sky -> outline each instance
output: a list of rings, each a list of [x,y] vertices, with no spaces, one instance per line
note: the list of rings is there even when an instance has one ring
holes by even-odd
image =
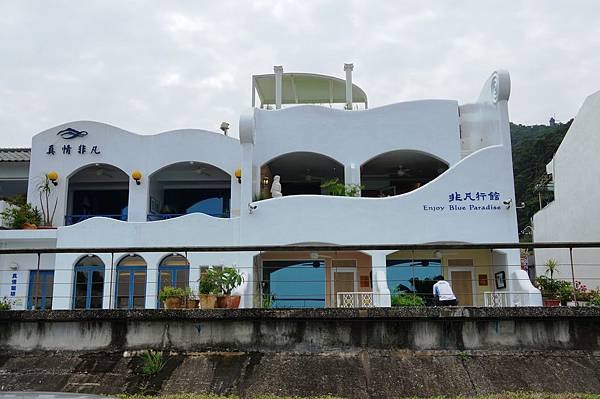
[[[136,133],[150,134],[183,128],[196,128],[217,131],[222,121],[231,123],[231,135],[236,136],[239,115],[251,107],[251,74],[273,73],[273,65],[283,65],[285,72],[310,72],[344,77],[343,63],[354,63],[353,81],[367,92],[370,108],[396,102],[433,98],[454,99],[462,103],[475,102],[485,80],[495,69],[506,69],[511,73],[512,91],[509,106],[511,121],[526,124],[546,124],[552,115],[562,122],[574,117],[585,97],[600,89],[600,1],[566,0],[510,1],[347,0],[245,1],[240,0],[184,1],[57,1],[0,0],[0,147],[29,147],[33,135],[62,123],[78,120],[93,120],[108,123]]]

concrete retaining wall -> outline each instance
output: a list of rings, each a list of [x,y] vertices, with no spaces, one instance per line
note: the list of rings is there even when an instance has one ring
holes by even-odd
[[[170,311],[162,310],[110,311],[0,312],[0,389],[62,390],[101,393],[138,392],[209,392],[250,396],[261,393],[300,395],[333,394],[351,398],[390,397],[487,393],[519,389],[524,390],[600,392],[600,359],[596,356],[600,345],[600,308],[513,308],[507,309],[455,308],[355,309],[296,310]],[[168,361],[159,375],[149,378],[140,375],[141,359],[130,353],[149,348],[163,350]]]

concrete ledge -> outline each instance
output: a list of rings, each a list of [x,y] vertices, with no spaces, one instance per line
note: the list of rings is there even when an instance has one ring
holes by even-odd
[[[158,310],[145,309],[141,310],[58,310],[36,311],[0,311],[0,321],[84,321],[115,320],[148,321],[207,320],[266,320],[271,319],[312,320],[348,320],[355,319],[359,320],[372,319],[384,320],[413,319],[513,319],[573,319],[600,318],[600,307],[524,307],[502,308],[476,307],[399,307],[391,308],[343,309],[338,308],[324,309],[260,309],[166,310],[162,309]]]

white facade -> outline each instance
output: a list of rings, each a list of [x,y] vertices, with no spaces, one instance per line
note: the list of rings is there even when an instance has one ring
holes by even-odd
[[[413,101],[358,111],[349,111],[314,105],[301,105],[273,110],[254,108],[240,118],[240,140],[204,130],[179,130],[150,136],[131,133],[109,125],[88,121],[72,122],[46,130],[33,137],[28,201],[40,206],[35,182],[52,171],[57,172],[55,230],[0,231],[2,246],[111,247],[264,245],[310,243],[346,244],[513,243],[518,241],[508,115],[510,80],[507,72],[497,71],[486,81],[477,102],[462,105],[450,100]],[[453,270],[470,273],[472,304],[483,304],[483,291],[524,292],[528,298],[519,305],[541,305],[541,298],[519,267],[519,250],[470,255],[462,253],[440,255],[441,272],[451,279]],[[375,306],[390,306],[390,294],[386,270],[393,253],[380,251],[350,254],[304,254],[301,259],[319,259],[326,268],[324,286],[325,306],[335,306],[336,279],[350,268],[354,276],[354,291],[372,292]],[[257,306],[264,265],[270,259],[291,259],[289,254],[280,255],[249,253],[189,253],[189,285],[196,290],[201,267],[213,265],[234,265],[245,274],[245,283],[238,289],[245,307]],[[74,308],[74,266],[85,254],[60,254],[43,259],[40,267],[54,271],[52,308],[58,309]],[[213,190],[223,193],[223,215],[216,217],[188,210],[178,217],[161,210],[180,193],[209,193]],[[0,257],[3,283],[17,274],[16,293],[20,306],[25,307],[29,280],[38,266],[36,256],[5,256]],[[103,190],[114,189],[128,197],[120,210],[106,218],[72,214],[78,209],[100,209],[103,204],[78,204],[79,191],[89,190],[101,197]],[[372,197],[342,197],[314,194],[285,195],[293,190],[318,190],[328,172],[347,184],[365,184],[364,194]],[[145,308],[156,308],[160,264],[167,254],[141,253],[145,266]],[[116,266],[126,254],[98,254],[104,265],[103,308],[115,307]],[[260,200],[276,171],[282,169],[283,197]],[[493,287],[494,274],[504,270],[508,286],[499,288]],[[9,285],[0,285],[0,297],[12,295]],[[133,171],[142,172],[139,184],[132,177]],[[298,181],[289,177],[300,170],[303,175]],[[428,175],[421,182],[411,175]],[[433,259],[433,254],[422,254],[421,259]],[[378,179],[391,184],[382,189]],[[71,139],[68,129],[80,133]],[[237,168],[241,169],[241,180],[234,175]]]
[[[547,172],[553,176],[555,200],[535,214],[533,220],[534,242],[600,242],[600,209],[597,205],[600,201],[600,191],[597,186],[600,161],[598,154],[600,150],[600,91],[588,96],[584,102],[551,162],[547,165]],[[591,289],[600,287],[600,250],[596,248],[573,250],[573,263],[575,279],[581,281]],[[570,253],[568,249],[536,249],[535,254],[538,275],[544,274],[548,259],[556,259],[559,265],[558,278],[572,280]]]

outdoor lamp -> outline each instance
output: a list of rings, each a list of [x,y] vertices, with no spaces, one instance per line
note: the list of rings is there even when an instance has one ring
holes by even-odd
[[[138,170],[134,170],[131,175],[131,176],[138,186],[139,185],[141,184],[142,173]]]
[[[268,176],[264,176],[262,179],[262,182],[263,186],[268,186],[269,184],[269,178]]]
[[[55,171],[51,171],[46,175],[49,181],[55,186],[57,186],[58,182],[57,183],[58,177],[58,173]]]
[[[234,174],[238,181],[238,183],[242,183],[241,182],[242,173],[241,168],[237,168],[234,173]]]

